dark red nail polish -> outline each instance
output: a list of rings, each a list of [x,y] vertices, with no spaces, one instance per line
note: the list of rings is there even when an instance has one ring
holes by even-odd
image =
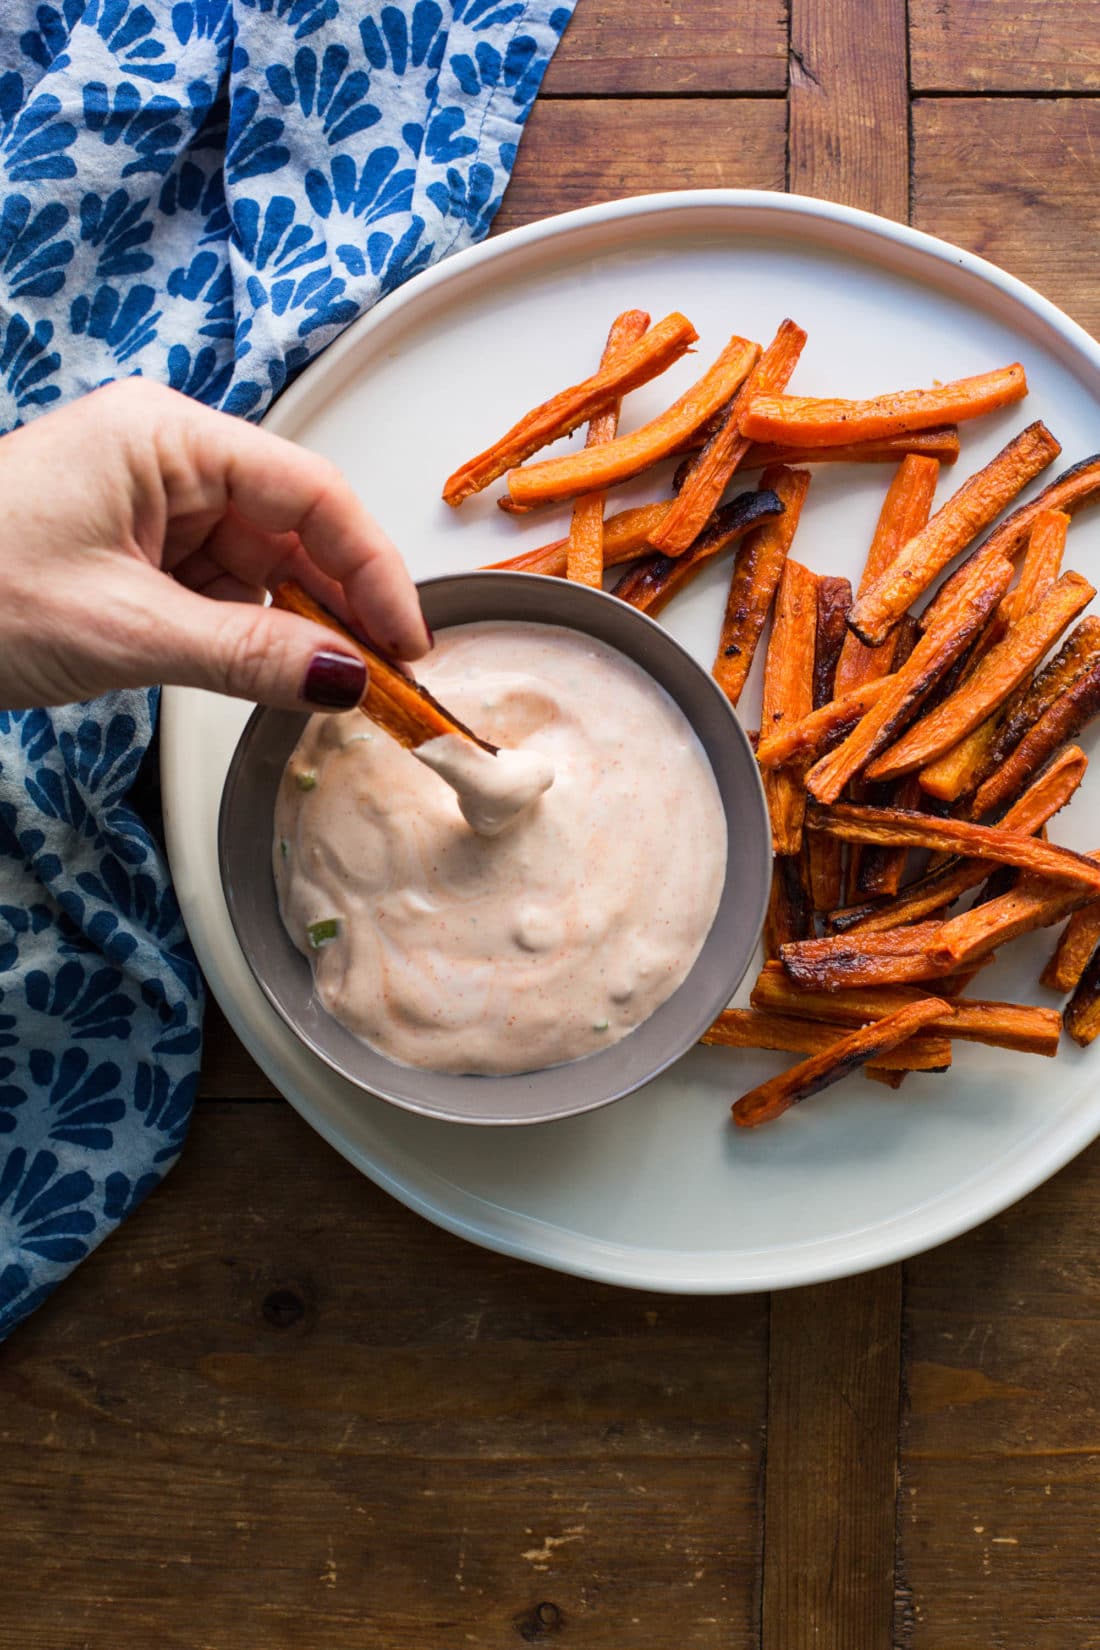
[[[302,698],[309,703],[331,709],[351,709],[358,705],[364,695],[367,684],[367,669],[362,659],[339,653],[322,651],[314,655],[307,670],[302,690]]]

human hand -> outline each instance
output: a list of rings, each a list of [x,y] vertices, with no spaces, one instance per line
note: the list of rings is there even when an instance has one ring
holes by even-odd
[[[332,463],[300,447],[143,379],[132,378],[101,389],[0,439],[0,708],[64,704],[97,696],[110,689],[168,683],[196,686],[280,707],[351,708],[366,690],[365,667],[331,632],[295,615],[260,606],[266,587],[293,578],[382,650],[399,659],[416,659],[432,645],[413,584],[397,552]]]

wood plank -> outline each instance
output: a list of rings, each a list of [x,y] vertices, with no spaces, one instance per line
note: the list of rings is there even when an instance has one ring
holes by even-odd
[[[1094,91],[1100,88],[1100,51],[1097,46],[1095,0],[1016,0],[1009,6],[1002,0],[909,0],[912,87],[915,92],[968,91],[1051,92]]]
[[[1100,1571],[1096,1563],[1096,1502],[1100,1479],[1100,1312],[1096,1265],[1100,1233],[1100,1149],[1094,1148],[1023,1203],[977,1231],[906,1266],[906,1403],[901,1445],[898,1644],[917,1650],[990,1650],[990,1646],[1100,1647]]]
[[[723,100],[706,106],[705,120],[700,118],[700,103],[692,99],[625,99],[611,102],[565,101],[537,102],[531,114],[512,178],[493,227],[496,232],[548,215],[597,202],[663,190],[737,186],[782,189],[784,176],[785,110],[781,100]]]
[[[202,1062],[200,1072],[199,1099],[239,1100],[244,1099],[266,1100],[278,1097],[278,1091],[253,1060],[230,1027],[212,994],[208,991],[205,1017]]]
[[[896,1441],[899,1393],[901,1268],[892,1266],[856,1280],[774,1295],[771,1309],[762,1650],[891,1649],[893,1621]]]
[[[1100,280],[1096,271],[1095,247],[1100,226],[1100,202],[1094,186],[1100,143],[1100,106],[1088,99],[1036,102],[1020,99],[919,100],[914,106],[914,224],[987,257],[1036,287],[1094,333],[1100,328]]]
[[[756,1647],[759,1489],[766,1378],[766,1301],[647,1296],[557,1275],[476,1249],[416,1218],[363,1179],[284,1106],[210,1105],[200,1107],[183,1161],[154,1196],[7,1345],[0,1366],[0,1516],[5,1564],[1,1650],[76,1644],[95,1650],[194,1650],[197,1644],[247,1650],[450,1650],[450,1646],[523,1644],[555,1636],[597,1650]]]
[[[904,0],[791,0],[788,187],[791,191],[854,205],[904,221],[908,211],[908,95],[906,79],[906,10]]]
[[[694,93],[771,92],[781,97],[786,89],[787,25],[783,0],[692,0],[691,8],[674,9],[664,0],[638,0],[630,6],[578,5],[545,77],[540,97],[583,94]]]

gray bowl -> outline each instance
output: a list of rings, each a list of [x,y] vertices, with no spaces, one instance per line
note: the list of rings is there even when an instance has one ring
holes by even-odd
[[[641,665],[679,705],[705,748],[717,781],[729,831],[726,877],[716,917],[698,959],[682,985],[646,1021],[617,1043],[574,1062],[522,1074],[503,1076],[453,1075],[403,1067],[362,1043],[326,1013],[314,996],[310,966],[288,937],[280,919],[269,855],[275,802],[282,771],[307,721],[306,714],[260,709],[248,720],[226,777],[219,818],[219,859],[223,888],[236,937],[257,982],[280,1017],[323,1062],[359,1088],[409,1110],[447,1120],[486,1124],[535,1123],[586,1112],[624,1097],[650,1081],[690,1049],[733,995],[753,955],[765,915],[770,882],[771,844],[766,802],[751,747],[724,695],[704,669],[659,625],[612,596],[556,578],[503,572],[477,572],[430,579],[418,586],[425,615],[433,631],[485,619],[539,622],[567,627],[593,635]]]

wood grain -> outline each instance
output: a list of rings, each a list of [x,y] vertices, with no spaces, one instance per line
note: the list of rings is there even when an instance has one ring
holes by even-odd
[[[1100,105],[1088,99],[1034,102],[1022,99],[920,100],[914,104],[913,222],[918,227],[943,236],[998,263],[1031,284],[1093,332],[1100,330],[1100,282],[1096,277],[1094,252],[1100,225],[1100,201],[1095,186],[1100,144]]]
[[[792,0],[790,30],[789,142],[788,185],[791,191],[858,206],[904,221],[908,211],[908,109],[905,0]]]
[[[611,102],[537,102],[532,112],[511,181],[493,226],[497,232],[544,216],[601,201],[670,189],[733,187],[782,188],[784,175],[785,108],[778,100],[722,100],[707,106],[706,119],[700,120],[698,101],[624,99]]]
[[[901,1268],[891,1267],[855,1280],[773,1296],[771,1311],[762,1650],[891,1650],[894,1595],[894,1501],[899,1384]]]
[[[500,1647],[555,1638],[598,1650],[755,1647],[767,1318],[765,1301],[655,1297],[555,1275],[473,1248],[405,1211],[344,1163],[285,1104],[200,1106],[184,1160],[155,1195],[10,1342],[0,1363],[0,1524],[4,1562],[3,1650],[146,1650],[154,1642],[178,1650],[451,1650],[466,1643]]]
[[[1100,1241],[1100,1151],[1096,1147],[1019,1206],[968,1236],[906,1265],[906,1398],[901,1447],[897,1644],[917,1650],[985,1650],[1002,1645],[1094,1650],[1100,1645],[1100,1571],[1095,1563],[1097,1494],[1100,1489],[1100,1299],[1096,1284],[1096,1256]]]
[[[203,1051],[199,1088],[199,1099],[241,1100],[278,1098],[278,1090],[255,1063],[231,1029],[216,1001],[208,990],[203,1032]]]
[[[1100,87],[1100,53],[1098,49],[1096,8],[1092,0],[983,0],[909,0],[912,87],[915,92],[999,90],[1013,92],[1093,91]]]
[[[578,5],[543,82],[542,97],[601,94],[756,93],[770,92],[782,98],[786,88],[787,30],[783,0],[691,0],[691,4],[676,8],[666,0],[639,0],[634,4],[586,3]]]

